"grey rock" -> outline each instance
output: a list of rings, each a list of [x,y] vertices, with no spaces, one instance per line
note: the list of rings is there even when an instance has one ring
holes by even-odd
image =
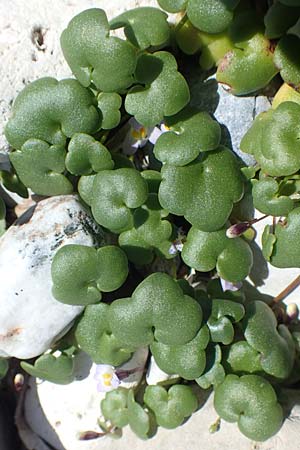
[[[62,304],[53,298],[51,291],[52,286],[51,273],[51,262],[54,255],[60,247],[67,244],[100,245],[104,243],[103,232],[95,224],[76,196],[69,195],[49,198],[40,202],[25,213],[8,230],[0,240],[0,293],[1,303],[0,326],[0,356],[5,357],[29,358],[37,356],[47,350],[56,339],[67,331],[77,315],[82,311],[83,307]]]

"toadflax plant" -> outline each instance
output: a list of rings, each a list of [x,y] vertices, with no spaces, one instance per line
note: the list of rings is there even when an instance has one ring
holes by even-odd
[[[182,424],[199,406],[197,391],[213,388],[216,413],[224,420],[237,423],[239,430],[250,439],[264,441],[278,432],[285,416],[277,396],[284,386],[294,385],[300,382],[298,324],[285,316],[277,318],[272,308],[258,291],[248,289],[246,279],[255,263],[252,250],[253,206],[264,215],[273,217],[273,226],[267,225],[263,234],[262,251],[266,260],[277,267],[300,267],[300,181],[299,136],[300,96],[298,92],[299,62],[294,60],[293,44],[299,40],[296,24],[300,15],[300,1],[262,2],[261,8],[254,9],[251,2],[232,0],[159,0],[159,6],[169,12],[179,12],[178,23],[171,27],[166,12],[150,7],[128,10],[109,22],[103,9],[89,9],[73,18],[61,36],[62,51],[75,78],[58,81],[53,78],[42,78],[25,87],[15,100],[5,134],[12,149],[10,153],[11,171],[3,172],[2,181],[7,188],[26,195],[27,188],[38,195],[49,196],[76,193],[106,239],[93,246],[75,244],[62,246],[55,254],[51,265],[52,293],[57,302],[80,306],[79,315],[66,339],[58,340],[51,349],[31,363],[22,361],[22,368],[32,375],[64,385],[74,379],[75,362],[80,351],[86,352],[97,366],[98,390],[108,392],[101,403],[103,434],[128,426],[143,440],[152,436],[157,426],[173,429]],[[270,110],[259,115],[241,141],[241,149],[254,156],[257,165],[247,168],[225,143],[220,124],[206,112],[195,108],[184,67],[199,63],[194,57],[189,62],[186,55],[198,55],[202,69],[216,68],[218,81],[236,95],[248,94],[265,87],[279,73],[285,82]],[[143,382],[127,390],[119,383],[132,372],[121,367],[140,349],[149,350],[153,361],[164,374],[164,383],[145,385],[144,366],[139,370]],[[4,232],[6,211],[4,202],[0,197],[0,233]],[[114,30],[123,29],[123,37],[117,37]],[[278,20],[283,13],[285,24]]]

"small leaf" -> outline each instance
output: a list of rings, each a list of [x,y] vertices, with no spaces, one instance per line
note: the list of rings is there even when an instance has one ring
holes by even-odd
[[[233,340],[234,336],[234,329],[231,320],[234,322],[239,322],[243,317],[245,313],[245,309],[241,304],[228,300],[224,300],[212,299],[212,311],[208,321],[207,322],[211,336],[212,342],[220,342],[226,345],[230,344]]]
[[[36,80],[25,87],[17,97],[13,105],[12,115],[5,128],[5,136],[12,147],[19,150],[26,141],[33,139],[41,140],[53,145],[65,146],[66,138],[70,138],[76,133],[80,133],[93,134],[101,127],[101,118],[96,107],[97,103],[94,94],[89,90],[84,88],[75,79],[66,79],[59,81],[53,78],[47,77]]]
[[[151,54],[142,54],[138,60],[135,74],[137,82],[141,84],[136,86],[129,90],[125,100],[125,108],[128,113],[134,115],[137,121],[141,124],[148,127],[153,126],[161,122],[165,116],[170,116],[179,112],[190,100],[189,88],[183,76],[177,70],[177,64],[173,55],[164,51]]]
[[[101,298],[101,294],[100,290],[107,291],[112,291],[118,289],[124,282],[128,274],[128,264],[126,256],[120,248],[113,246],[106,246],[97,250],[91,247],[74,244],[62,246],[55,255],[52,262],[51,271],[53,286],[52,291],[55,298],[63,303],[78,305],[86,305],[98,302]]]
[[[96,364],[108,364],[114,366],[118,366],[124,363],[130,358],[132,353],[135,348],[125,348],[123,344],[118,341],[111,331],[108,321],[107,316],[109,305],[100,303],[96,305],[90,305],[86,307],[83,315],[76,326],[75,335],[77,342],[82,350],[88,354]]]
[[[209,33],[219,33],[225,30],[231,23],[233,19],[233,10],[239,2],[239,0],[189,0],[187,7],[187,14],[190,21],[196,28]]]
[[[286,222],[282,223],[279,222],[275,227],[273,242],[273,251],[270,258],[270,263],[276,267],[286,268],[293,267],[300,267],[300,256],[298,243],[300,238],[300,207],[297,207],[290,212],[287,217]]]
[[[118,388],[118,389],[107,392],[105,398],[101,402],[101,409],[102,413],[106,420],[108,420],[115,426],[121,428],[125,426],[129,423],[129,416],[127,406],[128,390],[124,388]]]
[[[69,172],[76,175],[88,175],[92,173],[107,169],[111,169],[114,167],[114,163],[109,152],[106,147],[92,137],[82,133],[76,133],[69,142],[68,151],[66,158],[66,167]]]
[[[21,361],[21,367],[28,373],[32,376],[40,378],[48,381],[53,383],[62,384],[68,384],[72,382],[74,377],[74,359],[63,354],[57,357],[51,354],[41,355],[35,362],[33,366],[25,361]]]
[[[239,378],[237,375],[227,375],[224,382],[215,388],[214,406],[218,415],[223,419],[229,422],[237,422],[239,429],[247,438],[257,441],[264,441],[276,434],[282,425],[283,415],[281,406],[277,401],[276,393],[270,383],[262,377],[255,375],[245,375]]]
[[[118,233],[125,231],[133,227],[133,215],[134,209],[138,208],[146,201],[147,195],[147,184],[138,171],[134,169],[126,168],[101,171],[95,178],[93,184],[93,195],[91,200],[92,212],[95,219],[98,223],[113,232]]]
[[[73,186],[63,173],[65,169],[65,159],[66,153],[64,147],[57,145],[50,146],[46,142],[36,139],[32,139],[25,142],[22,146],[20,150],[10,153],[10,159],[21,181],[35,193],[41,195],[53,195],[70,194],[73,190]]]
[[[83,86],[87,87],[92,83],[100,90],[104,92],[118,92],[130,86],[133,82],[133,75],[136,65],[136,50],[130,43],[114,36],[109,36],[109,26],[105,12],[101,9],[91,8],[80,13],[72,19],[61,35],[61,46],[66,60],[75,76]]]
[[[197,399],[190,386],[182,385],[174,385],[167,391],[164,387],[156,385],[147,386],[144,396],[144,401],[149,408],[154,412],[158,425],[159,425],[165,428],[172,429],[182,424],[185,418],[190,416],[196,409],[198,405]]]
[[[189,107],[187,107],[176,115],[166,119],[164,124],[171,130],[162,134],[158,139],[155,145],[154,150],[155,155],[161,162],[171,164],[177,166],[183,166],[188,164],[198,157],[200,152],[209,151],[216,149],[220,145],[221,131],[219,124],[214,120],[205,112],[200,112]]]
[[[293,209],[294,205],[294,201],[287,196],[279,195],[279,186],[276,180],[270,177],[266,177],[259,180],[252,180],[252,190],[253,200],[255,208],[262,212],[262,213],[267,214],[274,216],[285,216]]]
[[[138,47],[142,50],[144,50],[152,46],[156,47],[167,43],[170,36],[170,30],[167,21],[167,14],[156,8],[148,7],[140,7],[138,8],[127,11],[110,21],[110,28],[113,29],[124,27],[124,32],[128,40],[134,45]]]
[[[220,277],[233,283],[241,281],[249,274],[253,261],[252,251],[248,244],[243,239],[238,237],[231,239],[226,236],[226,229],[222,227],[219,231],[209,232],[202,231],[193,226],[187,235],[187,239],[184,245],[182,253],[182,257],[185,263],[199,271],[206,272],[216,268]]]

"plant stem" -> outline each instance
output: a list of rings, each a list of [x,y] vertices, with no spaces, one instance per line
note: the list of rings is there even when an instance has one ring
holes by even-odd
[[[290,293],[296,289],[300,284],[300,275],[299,275],[282,291],[275,297],[273,299],[270,306],[277,304],[287,297]]]

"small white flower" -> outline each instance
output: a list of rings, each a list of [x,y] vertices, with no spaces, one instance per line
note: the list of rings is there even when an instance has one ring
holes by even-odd
[[[144,147],[148,141],[151,134],[153,130],[153,127],[145,127],[136,121],[136,119],[132,117],[129,121],[130,128],[125,138],[122,146],[124,154],[128,155],[132,155],[136,152],[138,148]]]
[[[159,126],[151,127],[145,127],[138,122],[136,120],[133,116],[128,122],[130,126],[130,128],[125,138],[122,146],[124,154],[129,155],[133,154],[140,148],[144,147],[148,141],[154,145],[159,137],[165,132],[170,131],[170,129],[162,122]]]
[[[98,382],[97,384],[97,388],[98,392],[107,392],[117,388],[120,384],[120,380],[117,375],[114,367],[110,365],[102,364],[100,364],[96,366],[96,369],[94,379]]]

